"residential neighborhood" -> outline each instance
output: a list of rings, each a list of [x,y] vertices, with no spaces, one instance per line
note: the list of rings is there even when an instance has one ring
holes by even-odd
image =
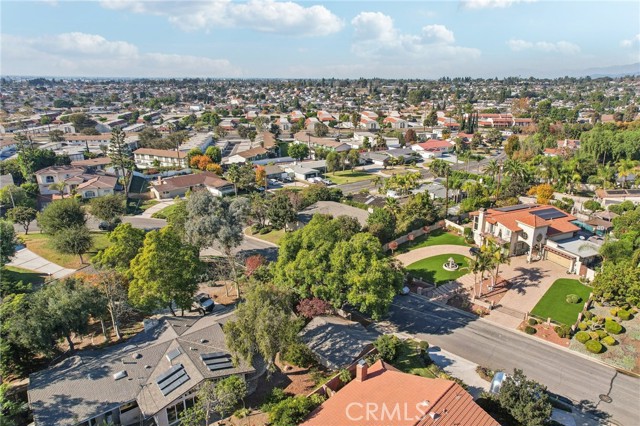
[[[151,4],[128,2],[45,2],[30,12],[20,3],[4,5],[0,100],[0,425],[173,426],[345,426],[592,426],[640,424],[640,67],[631,51],[640,47],[636,33],[625,35],[638,4],[614,4],[607,14],[623,17],[628,24],[588,30],[562,24],[550,3],[464,0],[452,9],[450,2],[384,3],[210,2]],[[548,37],[573,34],[575,41],[527,41],[543,31],[527,29],[538,18],[554,23]],[[480,24],[480,17],[506,38],[505,23],[530,33],[497,43]],[[108,37],[80,32],[70,21],[114,28]],[[575,4],[578,23],[601,16],[588,4]],[[616,32],[614,62],[592,37],[611,39]],[[51,35],[46,13],[63,29]],[[226,60],[201,56],[212,50]]]

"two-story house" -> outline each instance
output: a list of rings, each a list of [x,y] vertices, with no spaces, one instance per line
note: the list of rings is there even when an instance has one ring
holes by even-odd
[[[187,152],[182,152],[173,150],[169,150],[146,148],[139,148],[133,152],[136,166],[141,169],[156,167],[171,167],[184,168],[188,167],[187,156]]]

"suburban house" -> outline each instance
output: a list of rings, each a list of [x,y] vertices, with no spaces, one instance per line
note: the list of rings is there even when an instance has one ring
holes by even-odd
[[[200,173],[190,174],[165,178],[160,177],[155,181],[151,183],[151,191],[156,199],[171,199],[183,196],[188,192],[201,188],[205,188],[215,196],[221,196],[234,193],[234,188],[233,184],[221,178],[217,175],[211,172],[202,172]]]
[[[430,139],[425,142],[415,144],[411,145],[411,149],[415,151],[419,154],[425,159],[432,158],[441,157],[445,154],[450,153],[453,149],[454,146],[448,141],[444,140]]]
[[[363,114],[360,119],[359,126],[359,127],[367,130],[368,131],[374,131],[379,130],[380,127],[378,122],[376,120],[369,117]]]
[[[315,117],[310,117],[305,120],[305,128],[311,131],[313,131],[315,130],[315,126],[321,122]]]
[[[179,413],[194,405],[194,396],[200,384],[207,380],[217,380],[233,375],[241,376],[246,380],[250,391],[255,390],[256,369],[242,360],[235,366],[226,344],[222,326],[212,317],[200,317],[179,317],[145,321],[145,330],[125,343],[103,349],[85,351],[47,369],[32,374],[29,381],[28,398],[35,425],[88,426],[105,424],[170,426],[179,425]]]
[[[294,143],[300,143],[307,144],[312,151],[316,148],[321,148],[337,152],[348,151],[352,148],[349,144],[342,142],[337,141],[334,139],[316,137],[309,134],[305,132],[299,132],[294,135]]]
[[[302,180],[306,181],[312,178],[320,176],[320,172],[318,170],[299,164],[293,164],[285,167],[284,170],[288,175],[298,180]]]
[[[298,228],[299,228],[310,222],[315,214],[323,214],[333,216],[333,217],[346,216],[356,219],[362,227],[366,226],[368,218],[370,214],[367,210],[365,210],[340,203],[332,201],[318,201],[298,213]]]
[[[111,159],[108,157],[95,157],[97,158],[86,159],[74,161],[71,162],[71,166],[80,167],[84,168],[88,171],[107,171],[111,172],[115,170],[111,165]]]
[[[228,157],[226,162],[229,164],[251,162],[263,159],[268,157],[269,151],[262,147],[256,147],[244,151],[238,152]]]
[[[173,150],[169,150],[146,148],[139,148],[133,152],[136,166],[141,169],[144,169],[156,167],[173,167],[184,168],[188,167],[187,153]]]
[[[289,132],[291,129],[291,124],[287,118],[285,117],[281,117],[277,119],[276,118],[275,124],[279,126],[280,130],[284,132]]]
[[[586,236],[578,234],[581,229],[576,222],[577,218],[552,206],[533,204],[523,204],[508,207],[476,211],[469,214],[473,219],[473,233],[475,242],[479,245],[483,245],[486,239],[491,239],[507,247],[510,256],[527,255],[528,261],[532,261],[535,253],[537,259],[545,259],[566,267],[569,273],[583,274],[583,266],[589,266],[597,261],[599,246],[587,240]]]
[[[263,166],[264,168],[267,179],[271,179],[282,180],[288,177],[288,173],[285,172],[282,167],[281,167],[277,165],[272,165],[268,164]]]
[[[612,190],[602,189],[597,189],[596,192],[596,198],[605,208],[610,205],[620,204],[625,201],[630,201],[637,205],[640,204],[640,189],[616,189]]]
[[[329,392],[329,398],[312,412],[300,426],[378,426],[382,424],[400,426],[501,426],[493,418],[474,402],[472,396],[455,382],[443,379],[433,379],[402,372],[379,359],[370,367],[362,360],[356,367],[355,378],[335,393]]]
[[[383,121],[383,123],[388,124],[390,124],[393,129],[404,129],[408,127],[407,125],[407,121],[399,117],[391,116],[387,116]]]
[[[368,331],[362,324],[335,316],[319,316],[312,319],[299,334],[301,341],[307,345],[323,366],[331,370],[337,370],[348,367],[354,362],[373,348],[373,343],[377,337],[377,333]]]
[[[117,177],[108,175],[100,175],[88,173],[86,168],[79,166],[69,165],[67,166],[52,166],[35,172],[36,179],[39,189],[41,195],[53,195],[60,194],[61,190],[49,188],[53,184],[57,184],[63,182],[65,185],[61,192],[64,194],[70,194],[74,192],[80,193],[85,198],[92,198],[104,195],[112,195],[118,188]]]
[[[558,156],[566,156],[578,149],[580,146],[580,140],[575,140],[566,139],[557,141],[557,148],[545,148],[543,153],[545,156],[549,156],[553,157]]]
[[[305,118],[305,116],[302,112],[298,110],[294,110],[289,114],[289,118],[291,122],[295,122],[297,121]]]
[[[335,120],[334,116],[326,111],[321,110],[317,112],[317,117],[320,122],[328,122],[334,120]]]

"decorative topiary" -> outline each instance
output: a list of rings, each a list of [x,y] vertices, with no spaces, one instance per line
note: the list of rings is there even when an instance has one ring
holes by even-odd
[[[597,331],[591,331],[590,330],[589,335],[592,340],[599,340],[600,338],[599,333],[598,335]]]
[[[581,332],[576,333],[575,338],[577,341],[584,344],[585,343],[591,339],[591,337],[588,332],[583,331],[579,331]]]
[[[621,309],[618,307],[614,307],[610,309],[610,314],[614,316],[616,316],[618,312]]]
[[[529,318],[528,320],[528,324],[531,326],[537,325],[538,323],[538,321],[534,318]]]
[[[526,326],[524,329],[525,333],[529,334],[531,335],[536,333],[536,329],[535,328],[530,326]]]
[[[605,329],[608,333],[613,334],[619,334],[622,332],[623,328],[621,325],[613,320],[607,320],[605,323]]]
[[[608,346],[612,346],[616,344],[617,342],[614,337],[610,336],[606,336],[608,337],[604,337],[601,341],[602,342],[606,345]]]
[[[582,299],[576,294],[570,294],[566,296],[566,302],[570,304],[576,304],[580,302],[581,302]]]
[[[580,322],[578,325],[578,329],[582,331],[583,331],[587,330],[588,326],[587,323],[583,322]]]
[[[559,325],[554,328],[554,330],[560,338],[564,338],[569,336],[571,332],[571,328],[567,325]]]
[[[608,336],[608,333],[604,330],[600,329],[595,331],[599,338],[600,339],[601,339]]]
[[[589,311],[585,311],[583,312],[584,318],[586,318],[587,320],[591,320],[594,316],[593,312]]]
[[[589,352],[597,354],[601,352],[602,352],[603,346],[600,342],[594,340],[590,340],[585,343],[585,347]]]
[[[628,310],[624,310],[620,309],[622,310],[618,310],[617,315],[621,320],[628,320],[631,318],[631,314]]]

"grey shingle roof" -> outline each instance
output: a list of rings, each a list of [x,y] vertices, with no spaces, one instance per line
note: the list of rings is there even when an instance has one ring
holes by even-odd
[[[254,373],[254,367],[242,361],[237,367],[212,372],[208,370],[199,355],[214,352],[228,352],[221,325],[210,317],[192,318],[165,318],[154,329],[141,333],[126,343],[103,350],[84,352],[50,368],[31,375],[28,394],[36,425],[72,425],[116,408],[124,403],[136,400],[143,414],[147,417],[155,414],[205,379],[243,373]],[[156,382],[156,378],[178,362],[183,365],[189,377],[188,381],[164,396]],[[180,355],[169,361],[165,354],[176,348],[180,348]],[[126,377],[116,380],[112,377],[120,371],[126,371]]]

